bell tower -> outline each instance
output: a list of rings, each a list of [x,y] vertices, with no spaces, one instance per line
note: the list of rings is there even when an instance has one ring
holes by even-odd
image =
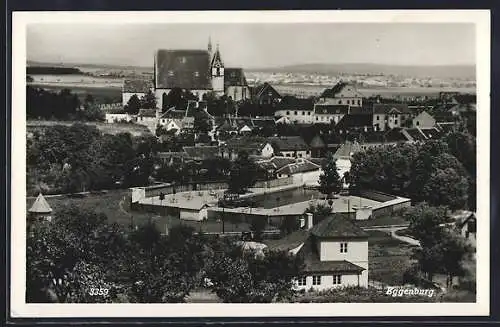
[[[224,65],[220,53],[219,49],[219,45],[217,44],[215,52],[212,59],[210,67],[211,67],[211,71],[212,87],[214,92],[219,96],[224,95]]]

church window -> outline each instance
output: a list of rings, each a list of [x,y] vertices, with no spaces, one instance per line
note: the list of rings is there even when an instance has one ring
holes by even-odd
[[[194,76],[196,77],[200,77],[198,76],[200,75],[198,71],[196,71],[195,73],[194,71]]]
[[[179,59],[180,63],[185,64],[186,62],[186,58],[184,57],[180,57]]]
[[[174,76],[174,72],[171,70],[168,71],[168,76]]]

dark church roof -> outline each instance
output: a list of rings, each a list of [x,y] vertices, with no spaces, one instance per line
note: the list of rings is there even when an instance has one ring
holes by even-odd
[[[226,68],[224,74],[224,84],[226,87],[229,86],[247,86],[247,82],[242,68]]]
[[[209,55],[208,51],[202,50],[162,50],[156,51],[155,62],[155,87],[161,89],[171,89],[176,87],[184,89],[196,90],[199,89],[211,89],[209,73]]]
[[[125,80],[124,81],[123,88],[123,92],[128,93],[146,93],[153,87],[152,82],[148,79],[127,79]]]

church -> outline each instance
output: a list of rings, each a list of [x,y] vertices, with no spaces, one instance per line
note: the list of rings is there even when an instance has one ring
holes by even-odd
[[[202,100],[204,95],[213,92],[217,98],[224,95],[236,101],[240,101],[250,98],[250,91],[242,68],[225,68],[218,44],[214,52],[212,48],[211,40],[209,39],[207,50],[171,50],[161,49],[156,51],[154,61],[154,91],[158,108],[163,108],[163,104],[168,94],[172,89],[177,88],[188,90]]]

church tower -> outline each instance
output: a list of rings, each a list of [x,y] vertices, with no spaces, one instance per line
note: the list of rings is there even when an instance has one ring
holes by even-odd
[[[216,50],[214,54],[210,65],[211,69],[211,74],[212,86],[213,90],[218,96],[222,96],[224,93],[224,65],[222,61],[219,49],[219,45],[217,44]]]

